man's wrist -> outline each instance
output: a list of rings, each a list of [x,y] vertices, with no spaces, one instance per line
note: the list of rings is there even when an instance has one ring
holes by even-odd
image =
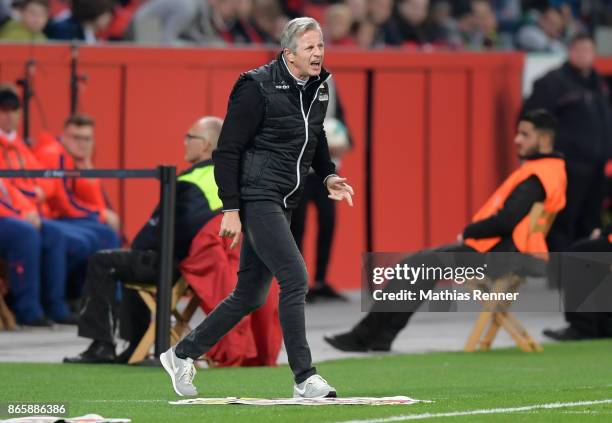
[[[326,176],[323,181],[323,183],[326,187],[327,186],[327,182],[329,178],[334,177],[338,177],[338,175],[336,174],[331,174],[327,176]]]

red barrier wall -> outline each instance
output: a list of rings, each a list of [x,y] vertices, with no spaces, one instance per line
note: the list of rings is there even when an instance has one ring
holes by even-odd
[[[516,114],[520,106],[520,87],[523,59],[522,54],[418,54],[394,51],[367,52],[327,50],[326,65],[335,76],[355,145],[354,151],[343,161],[342,172],[356,188],[355,208],[340,204],[337,231],[329,279],[342,287],[358,287],[360,255],[366,248],[365,162],[368,99],[372,105],[372,210],[373,248],[378,251],[408,251],[452,241],[473,213],[515,163],[511,140]],[[81,71],[89,77],[82,91],[82,110],[97,118],[97,166],[101,168],[144,168],[166,163],[182,166],[182,135],[195,118],[204,114],[224,115],[229,92],[239,73],[267,62],[276,53],[264,50],[174,49],[117,47],[83,47],[81,51]],[[0,49],[0,81],[14,81],[22,73],[23,63],[33,54],[38,63],[35,90],[39,100],[32,104],[33,133],[44,127],[58,133],[69,109],[68,87],[70,51],[67,46],[38,46],[33,50],[28,47],[2,45]],[[129,235],[133,235],[147,218],[159,195],[155,181],[104,181],[112,200],[120,210]],[[368,73],[372,83],[372,98],[368,98]],[[312,250],[308,247],[307,262],[312,263]],[[313,239],[311,227],[306,241]]]

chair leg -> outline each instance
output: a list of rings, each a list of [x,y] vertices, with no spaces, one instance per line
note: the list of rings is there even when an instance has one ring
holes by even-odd
[[[132,364],[144,360],[147,356],[151,348],[155,341],[155,330],[156,326],[155,324],[156,304],[154,298],[150,293],[143,291],[138,291],[140,296],[150,311],[152,319],[150,324],[135,350],[128,361],[128,364]]]
[[[199,306],[200,302],[199,298],[194,294],[193,294],[188,303],[185,309],[182,313],[176,313],[175,316],[178,319],[173,329],[175,331],[179,338],[183,336],[184,333],[190,329],[189,322],[193,316],[195,312]]]
[[[499,330],[500,326],[496,318],[497,312],[494,312],[491,317],[491,320],[489,328],[487,332],[483,338],[480,344],[480,350],[490,350],[492,344]]]
[[[144,360],[148,356],[150,349],[153,344],[155,340],[155,320],[152,321],[144,335],[128,361],[128,364],[133,364]]]
[[[464,349],[465,352],[472,352],[476,350],[478,346],[483,332],[489,323],[492,319],[492,313],[483,311],[479,315],[465,344]]]
[[[0,329],[15,330],[17,325],[15,318],[13,314],[6,304],[3,298],[0,297]]]
[[[524,338],[523,333],[521,333],[507,317],[507,312],[499,312],[497,318],[499,323],[510,335],[514,340],[521,350],[525,352],[531,352],[533,351],[532,347],[528,341]]]
[[[531,336],[519,320],[513,313],[507,312],[506,317],[513,325],[516,329],[530,346],[532,351],[540,352],[544,351],[543,350],[542,346],[536,341]]]

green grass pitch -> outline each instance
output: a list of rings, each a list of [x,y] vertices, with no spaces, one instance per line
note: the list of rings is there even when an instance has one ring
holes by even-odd
[[[71,417],[93,412],[107,417],[130,418],[134,422],[339,422],[349,420],[363,420],[429,413],[435,414],[498,408],[509,408],[551,403],[563,403],[612,399],[612,341],[599,341],[545,345],[544,353],[524,353],[514,349],[503,349],[482,353],[438,353],[403,355],[391,355],[325,362],[317,365],[319,372],[337,388],[340,396],[380,396],[403,395],[435,402],[405,406],[325,406],[317,407],[283,406],[261,407],[237,405],[215,406],[170,406],[167,401],[177,399],[164,369],[106,365],[21,364],[0,363],[0,403],[15,402],[60,402],[68,404]],[[292,392],[290,372],[286,365],[276,368],[199,369],[195,382],[202,397],[289,397]],[[520,412],[430,418],[426,421],[497,422],[532,421],[558,422],[612,421],[612,402],[593,405],[551,409],[536,409]]]

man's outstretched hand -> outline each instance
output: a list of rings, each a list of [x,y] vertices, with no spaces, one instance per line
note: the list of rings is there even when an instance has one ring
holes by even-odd
[[[240,242],[241,236],[241,223],[239,215],[239,211],[228,211],[223,213],[223,216],[220,228],[219,236],[232,238],[232,242],[229,248],[234,248]]]
[[[330,177],[326,181],[326,185],[329,192],[328,198],[338,201],[346,200],[351,207],[353,206],[352,197],[354,194],[352,187],[346,183],[347,179],[335,175]]]

